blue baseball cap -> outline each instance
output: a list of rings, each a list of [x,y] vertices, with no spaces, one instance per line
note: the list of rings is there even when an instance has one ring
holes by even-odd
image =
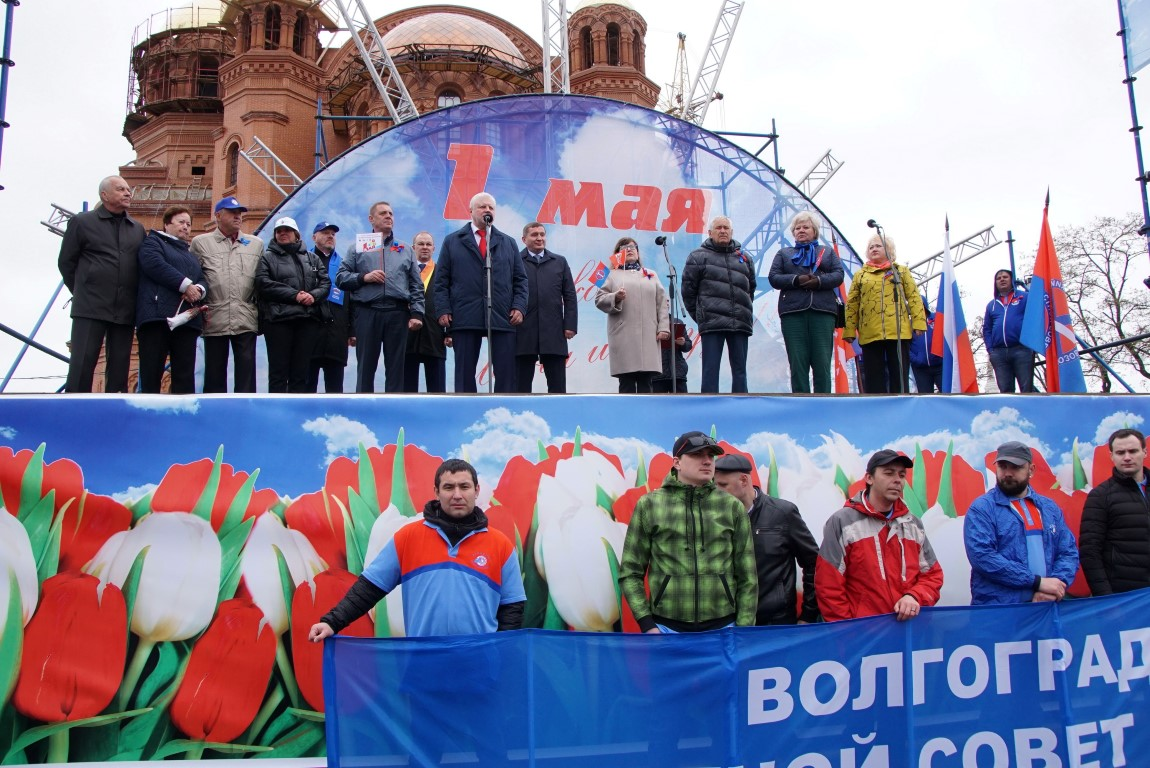
[[[214,208],[214,212],[218,212],[223,209],[234,210],[245,212],[249,209],[241,204],[236,197],[230,196],[219,201]]]
[[[317,224],[313,230],[313,235],[325,229],[330,229],[338,233],[340,229],[336,224],[326,221],[322,221]]]

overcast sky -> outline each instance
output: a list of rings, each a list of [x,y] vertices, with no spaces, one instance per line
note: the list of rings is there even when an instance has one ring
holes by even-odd
[[[767,133],[776,119],[781,167],[795,183],[829,148],[844,165],[815,201],[858,248],[866,242],[868,217],[878,219],[897,242],[900,260],[910,264],[941,249],[943,218],[949,213],[953,242],[992,224],[1001,241],[1013,230],[1016,254],[1025,261],[1035,250],[1047,186],[1051,189],[1051,224],[1056,228],[1141,209],[1115,3],[1078,0],[965,0],[951,3],[782,0],[747,0],[719,85],[726,98],[712,106],[705,125],[710,129]],[[15,9],[12,56],[0,177],[0,227],[9,238],[4,257],[6,277],[0,284],[0,323],[28,333],[59,283],[56,261],[60,239],[40,225],[54,202],[74,211],[95,200],[98,180],[135,157],[122,135],[133,29],[151,14],[190,3],[149,0],[26,2]],[[677,32],[688,32],[689,65],[696,70],[721,1],[631,0],[648,21],[647,72],[660,85],[672,79]],[[983,313],[993,270],[1008,263],[1005,243],[957,271],[968,319]],[[31,350],[6,391],[53,391],[62,383],[65,365]],[[476,1],[470,5],[502,16],[537,38],[541,35],[541,5],[531,0]],[[63,352],[69,328],[65,293],[51,308],[38,340]],[[0,376],[10,366],[20,345],[5,334],[0,341]],[[374,17],[417,3],[365,1]],[[1147,121],[1150,113],[1144,82],[1135,87]],[[748,139],[752,152],[763,142]]]

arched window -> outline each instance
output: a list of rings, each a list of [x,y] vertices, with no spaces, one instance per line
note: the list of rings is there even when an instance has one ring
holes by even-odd
[[[462,100],[462,95],[457,91],[453,89],[446,89],[439,94],[436,105],[440,108],[448,107],[460,104]]]
[[[590,68],[594,63],[592,36],[590,27],[584,27],[580,32],[580,41],[582,52],[583,68]]]
[[[645,72],[645,64],[642,57],[642,42],[639,33],[635,32],[632,39],[632,64],[641,72]]]
[[[212,56],[200,56],[197,63],[196,96],[202,98],[218,98],[219,94],[218,81],[218,73],[219,63],[217,58]]]
[[[250,49],[251,25],[251,20],[250,13],[245,10],[240,17],[238,26],[237,43],[237,53],[244,53]]]
[[[292,50],[299,55],[304,55],[303,47],[306,33],[307,19],[304,13],[298,13],[296,19],[293,30]]]
[[[238,182],[239,152],[239,147],[238,143],[232,143],[228,148],[226,154],[226,175],[228,188],[234,188]]]
[[[278,5],[272,4],[265,9],[265,29],[264,50],[275,50],[279,48],[281,32],[281,13]]]
[[[620,29],[618,24],[612,23],[607,25],[607,64],[611,66],[620,66]]]

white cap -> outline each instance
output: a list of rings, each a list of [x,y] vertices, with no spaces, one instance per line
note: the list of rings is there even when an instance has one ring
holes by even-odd
[[[294,219],[290,217],[282,217],[274,222],[273,230],[283,227],[289,228],[299,233],[300,231]]]

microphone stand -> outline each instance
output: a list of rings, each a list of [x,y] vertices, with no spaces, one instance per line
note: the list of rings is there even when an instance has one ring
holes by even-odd
[[[656,245],[661,247],[665,262],[668,269],[668,291],[669,295],[668,314],[670,333],[670,343],[669,350],[671,386],[671,394],[677,394],[677,368],[675,330],[675,317],[677,273],[669,258],[666,245],[667,236],[657,236],[655,240]]]
[[[491,246],[492,218],[489,214],[484,217],[486,232],[487,252],[484,256],[485,288],[486,318],[487,347],[488,393],[493,395],[494,389],[494,375],[492,353],[493,336],[492,331],[492,285]]]
[[[901,335],[901,314],[899,310],[899,304],[906,310],[909,318],[909,307],[907,306],[898,266],[890,254],[887,244],[884,227],[876,223],[875,227],[883,244],[884,252],[891,264],[892,270],[892,283],[894,288],[896,336],[896,358],[898,362],[899,379],[897,393],[906,394],[906,374]]]

